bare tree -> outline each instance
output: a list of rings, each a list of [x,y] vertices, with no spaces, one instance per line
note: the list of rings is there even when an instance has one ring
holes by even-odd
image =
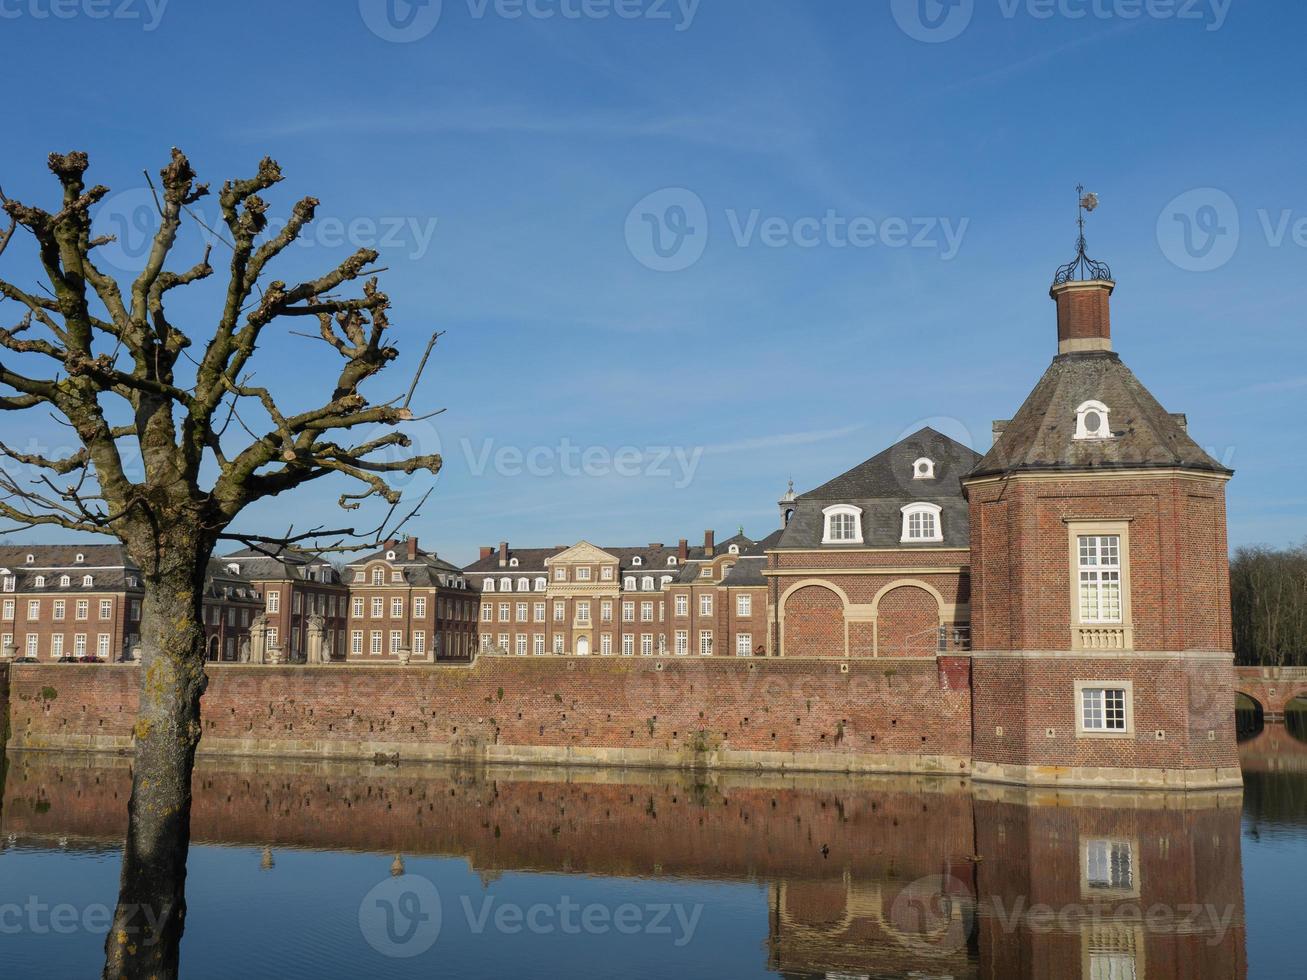
[[[1241,664],[1267,666],[1307,666],[1307,543],[1298,547],[1279,550],[1263,547],[1239,548],[1231,564],[1231,592],[1234,641],[1237,660]]]
[[[50,155],[49,167],[63,188],[61,206],[52,212],[5,198],[9,226],[0,239],[1,254],[20,228],[33,235],[45,281],[27,289],[0,278],[0,297],[22,317],[0,333],[0,410],[19,413],[45,409],[72,428],[80,449],[58,458],[0,445],[0,453],[22,466],[0,476],[0,515],[14,527],[50,526],[116,536],[140,568],[144,586],[140,706],[135,728],[135,761],[118,907],[106,944],[105,977],[175,976],[185,915],[184,887],[194,754],[200,738],[200,699],[206,684],[201,606],[206,563],[221,537],[273,546],[356,535],[354,528],[319,528],[279,539],[233,533],[232,524],[249,505],[332,475],[342,475],[355,483],[339,500],[350,511],[375,496],[389,509],[375,535],[380,539],[401,500],[392,475],[439,471],[440,456],[409,453],[413,440],[398,427],[414,418],[409,406],[418,378],[395,400],[372,404],[360,388],[398,355],[386,339],[388,299],[369,270],[378,255],[362,248],[319,277],[293,285],[263,279],[270,265],[311,223],[319,202],[308,196],[295,204],[283,228],[271,234],[262,193],[283,179],[277,163],[265,158],[252,178],[225,182],[218,197],[231,255],[225,290],[202,349],[169,319],[166,302],[174,291],[215,275],[209,252],[183,272],[166,269],[184,221],[208,188],[198,183],[186,156],[174,148],[157,193],[158,224],[139,276],[121,284],[95,264],[96,250],[114,239],[93,236],[91,210],[109,189],[84,186],[89,157],[83,152]],[[265,332],[286,318],[306,318],[342,361],[326,402],[306,412],[283,412],[269,388],[251,383],[251,361]],[[360,280],[354,296],[338,297],[335,292]],[[129,449],[139,453],[138,473],[127,462]]]

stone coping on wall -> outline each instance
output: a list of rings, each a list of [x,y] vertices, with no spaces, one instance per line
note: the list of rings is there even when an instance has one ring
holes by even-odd
[[[1034,788],[1058,787],[1088,789],[1154,789],[1186,792],[1196,790],[1243,789],[1242,771],[1237,767],[1223,768],[1208,767],[1187,769],[1173,768],[1062,766],[1002,764],[974,761],[972,765],[972,777],[978,782],[987,782]]]

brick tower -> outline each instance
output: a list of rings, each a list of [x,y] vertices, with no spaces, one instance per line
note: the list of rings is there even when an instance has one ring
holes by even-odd
[[[1086,256],[1083,229],[1076,259],[1059,270],[1050,293],[1057,307],[1058,353],[1013,420],[995,423],[995,445],[964,480],[971,522],[974,775],[981,780],[1040,785],[1205,788],[1241,785],[1234,725],[1225,485],[1232,474],[1189,438],[1185,417],[1166,412],[1112,350],[1109,301],[1115,287],[1109,269]]]

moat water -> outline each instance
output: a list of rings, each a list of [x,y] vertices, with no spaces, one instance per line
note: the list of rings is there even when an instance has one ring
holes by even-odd
[[[564,977],[1093,978],[1097,980],[1302,976],[1301,882],[1307,881],[1307,741],[1297,715],[1244,741],[1245,793],[1188,795],[1019,792],[950,779],[787,777],[582,770],[456,769],[207,761],[197,773],[182,970],[185,977]],[[114,903],[130,773],[123,758],[10,754],[0,814],[0,977],[98,977],[109,913]]]

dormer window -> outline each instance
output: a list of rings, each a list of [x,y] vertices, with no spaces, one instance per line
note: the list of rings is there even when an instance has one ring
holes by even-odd
[[[36,576],[34,582],[34,587],[38,589],[45,588],[46,580],[44,576]]]
[[[1108,439],[1112,437],[1109,420],[1110,409],[1100,401],[1092,400],[1084,403],[1076,410],[1076,429],[1074,439],[1079,440]]]
[[[654,578],[651,576],[645,576],[641,582],[641,587],[643,590],[650,591],[654,589]]]
[[[668,567],[675,567],[677,564],[677,558],[673,556],[667,559],[667,563]]]
[[[632,576],[624,577],[623,588],[628,591],[634,591],[636,587],[636,579]]]
[[[517,591],[522,592],[530,591],[530,580],[524,577],[517,580]]]
[[[499,581],[499,590],[502,592],[512,592],[512,580],[507,577],[501,577]]]
[[[919,458],[913,464],[913,480],[930,480],[935,479],[935,466],[934,461],[928,458]]]
[[[901,541],[905,543],[942,542],[941,508],[939,505],[923,502],[910,504],[901,509],[903,517]]]
[[[83,563],[85,559],[84,553],[77,553],[75,557],[75,563]]]
[[[487,592],[495,592],[495,579],[488,577],[483,582],[483,590]]]
[[[509,562],[509,566],[514,568],[519,567],[519,558],[510,558]]]
[[[70,577],[67,575],[61,575],[59,582],[60,587],[66,587],[70,586]]]
[[[740,550],[737,544],[730,545],[728,550],[731,555],[738,555]]]
[[[545,592],[547,588],[547,580],[543,577],[537,577],[534,581],[534,590],[537,592]]]
[[[640,566],[643,564],[643,560],[641,556],[635,556],[632,561],[633,566]]]
[[[823,544],[838,544],[861,543],[863,539],[861,524],[861,508],[848,504],[836,504],[823,509],[824,525]]]
[[[34,554],[26,554],[26,563],[30,564],[34,563],[35,558]]]
[[[90,575],[84,575],[82,582],[83,587],[91,587],[93,584],[93,577]]]
[[[372,585],[380,585],[384,584],[384,569],[378,568],[373,570],[372,575]]]
[[[386,552],[385,557],[387,561],[394,561],[396,558],[396,552],[392,550]]]

